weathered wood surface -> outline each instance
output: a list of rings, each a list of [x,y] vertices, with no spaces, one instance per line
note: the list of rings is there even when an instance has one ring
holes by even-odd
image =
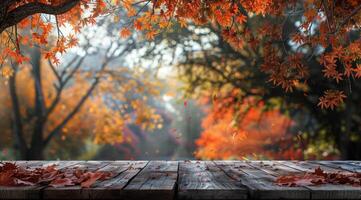
[[[279,186],[274,183],[277,177],[273,173],[269,173],[256,166],[257,164],[255,160],[255,162],[231,161],[215,161],[227,174],[240,182],[248,188],[249,192],[249,197],[255,199],[307,199],[310,197],[310,193],[307,189],[300,187],[283,187]]]
[[[347,185],[339,185],[323,184],[316,186],[307,186],[311,191],[311,199],[361,199],[361,187],[355,187]],[[288,166],[301,172],[306,172],[313,171],[315,168],[320,167],[326,172],[333,172],[344,171],[349,172],[348,170],[344,170],[341,168],[348,168],[339,166],[337,167],[332,164],[330,166],[322,164],[318,162],[310,162],[300,161],[302,162],[293,163],[287,162],[283,162],[283,164]]]
[[[0,199],[41,199],[42,195],[42,191],[44,188],[44,186],[34,186],[12,187],[1,187],[0,185]],[[51,165],[57,165],[57,169],[61,169],[72,166],[73,165],[79,162],[80,161],[69,161],[65,162],[57,161],[17,161],[13,163],[15,163],[20,166],[28,167],[30,168],[45,167]]]
[[[144,169],[132,179],[122,191],[121,196],[124,199],[161,199],[170,200],[174,199],[176,184],[177,180],[178,166],[178,162],[174,161],[150,161]]]
[[[332,172],[342,171],[347,172],[361,172],[361,161],[356,161],[15,161],[19,165],[31,168],[42,167],[55,164],[58,169],[86,169],[90,171],[106,171],[113,172],[113,178],[97,182],[90,188],[83,188],[76,186],[56,188],[43,186],[11,187],[0,187],[0,199],[143,199],[169,200],[176,199],[361,199],[361,187],[355,187],[347,185],[335,185],[327,184],[316,186],[292,187],[285,187],[279,186],[274,183],[278,176],[312,171],[319,166],[325,171]]]
[[[233,179],[223,172],[223,170],[217,166],[214,162],[210,161],[191,161],[189,162],[179,162],[178,199],[247,199],[247,191],[245,187],[237,180]]]

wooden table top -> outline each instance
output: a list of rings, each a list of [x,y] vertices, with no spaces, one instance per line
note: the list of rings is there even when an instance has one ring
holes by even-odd
[[[85,168],[90,171],[111,171],[116,175],[109,180],[99,181],[91,188],[82,188],[78,186],[73,186],[56,188],[43,186],[0,187],[0,199],[146,199],[168,200],[175,199],[346,199],[361,199],[361,188],[348,185],[337,185],[325,184],[316,186],[286,187],[275,184],[277,176],[293,173],[309,172],[320,166],[325,172],[336,172],[341,170],[348,172],[361,172],[361,161],[15,161],[19,165],[33,167],[42,167],[55,164],[59,170],[71,167]]]

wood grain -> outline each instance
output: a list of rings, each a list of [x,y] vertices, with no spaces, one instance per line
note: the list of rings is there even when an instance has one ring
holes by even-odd
[[[86,199],[88,198],[87,194],[82,192],[83,191],[81,187],[79,186],[69,186],[67,187],[61,187],[57,188],[51,187],[47,187],[42,190],[42,195],[44,199]],[[82,161],[70,167],[83,170],[87,170],[93,172],[98,170],[110,164],[108,161]]]
[[[356,187],[348,185],[323,184],[322,185],[314,186],[307,186],[311,191],[311,199],[361,199],[361,187]],[[326,172],[340,172],[341,170],[342,169],[337,169],[316,163],[310,162],[301,161],[297,162],[284,161],[280,162],[285,166],[287,166],[300,171],[301,172],[307,172],[314,171],[315,168],[319,167]]]
[[[114,175],[112,179],[96,182],[92,188],[83,189],[82,192],[84,197],[86,197],[89,199],[119,199],[120,195],[121,195],[121,191],[130,181],[133,178],[145,167],[148,162],[146,161],[115,161],[105,167],[100,169],[99,171],[106,171],[113,172]]]
[[[210,161],[198,162],[200,161],[190,161],[188,162],[180,162],[179,167],[178,199],[247,199],[247,191],[245,187],[241,185],[241,183],[233,179],[228,176],[214,163]]]
[[[90,188],[82,188],[78,186],[56,188],[41,186],[0,187],[0,199],[132,199],[149,199],[162,200],[185,199],[346,199],[361,199],[361,187],[356,187],[345,185],[324,184],[318,186],[288,187],[278,186],[275,182],[278,176],[310,172],[320,166],[325,172],[361,172],[361,161],[355,161],[9,161],[23,167],[30,168],[44,167],[55,164],[58,169],[69,169],[73,168],[84,169],[91,171],[104,171],[113,173],[109,180],[98,181]]]
[[[121,191],[121,197],[124,199],[150,199],[169,200],[174,199],[176,183],[177,183],[178,166],[178,162],[174,161],[150,161],[146,167],[130,181],[128,185]]]
[[[239,181],[249,189],[250,198],[259,199],[307,199],[310,197],[310,193],[307,189],[300,187],[282,187],[275,184],[276,176],[271,175],[257,168],[256,168],[244,161],[217,161],[216,163],[230,176]]]

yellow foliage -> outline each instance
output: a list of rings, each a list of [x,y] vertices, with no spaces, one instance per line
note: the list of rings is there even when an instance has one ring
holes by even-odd
[[[6,65],[2,67],[1,71],[1,75],[6,78],[8,78],[13,75],[14,71],[10,66]]]
[[[156,110],[147,104],[147,95],[153,95],[158,94],[155,81],[152,82],[149,78],[141,75],[131,70],[119,67],[115,70],[114,74],[104,74],[104,77],[92,94],[86,101],[80,109],[61,131],[60,139],[51,144],[52,151],[57,148],[63,148],[60,144],[69,140],[82,142],[89,139],[98,144],[113,144],[125,142],[132,142],[132,138],[123,138],[123,130],[127,124],[134,123],[147,130],[152,130],[158,127],[161,127],[162,119],[160,115],[156,113]],[[75,75],[74,80],[65,87],[62,93],[58,104],[49,116],[44,129],[44,138],[56,127],[62,122],[78,103],[85,94],[93,81],[93,77],[89,78],[88,74],[80,74]],[[23,65],[16,73],[16,82],[17,92],[19,99],[21,114],[23,118],[26,142],[30,142],[35,117],[30,117],[34,109],[34,101],[35,95],[34,82],[31,70],[31,66]],[[0,128],[4,134],[0,135],[1,141],[11,141],[11,136],[12,104],[9,93],[8,85],[1,81],[0,86],[1,91],[3,91],[0,95]],[[48,66],[42,63],[42,84],[46,107],[49,108],[51,104],[56,97],[56,90],[53,86],[56,82],[56,78],[53,74]],[[109,103],[104,95],[109,95],[113,100],[123,102],[115,106]],[[10,75],[13,71],[1,72]],[[2,70],[8,70],[6,67]],[[140,94],[138,97],[134,94]]]

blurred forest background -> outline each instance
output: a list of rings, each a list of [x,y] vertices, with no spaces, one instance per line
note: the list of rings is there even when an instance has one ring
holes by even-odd
[[[318,99],[327,88],[337,88],[341,85],[325,79],[320,65],[315,56],[311,56],[307,63],[310,69],[310,80],[314,81],[305,86],[300,82],[292,92],[285,92],[268,81],[268,76],[260,70],[263,53],[262,49],[246,43],[242,50],[236,50],[223,40],[221,29],[215,25],[202,26],[192,25],[185,27],[176,25],[158,35],[151,41],[138,39],[142,33],[122,33],[126,36],[119,40],[119,31],[122,17],[103,16],[96,24],[76,35],[62,28],[63,34],[73,38],[74,47],[66,52],[57,63],[53,63],[35,46],[22,46],[23,52],[31,57],[30,63],[3,67],[0,84],[0,160],[15,159],[87,159],[101,160],[138,159],[293,159],[361,159],[361,114],[360,103],[361,86],[359,82],[352,80],[352,92],[342,106],[332,110],[317,107]],[[302,13],[291,15],[284,23],[283,37],[288,39],[279,44],[289,51],[298,52],[308,55],[317,55],[326,50],[319,48],[311,49],[306,46],[300,46],[292,39],[291,34],[297,31],[297,25],[302,19]],[[257,30],[261,20],[275,20],[256,17],[250,18],[249,23],[252,30]],[[360,30],[350,31],[351,40],[359,40]],[[52,44],[56,42],[56,32],[52,31],[54,38]],[[43,133],[46,138],[41,138],[38,133]],[[13,137],[14,133],[24,137]],[[348,88],[349,83],[341,86]],[[25,144],[26,150],[19,144]]]

